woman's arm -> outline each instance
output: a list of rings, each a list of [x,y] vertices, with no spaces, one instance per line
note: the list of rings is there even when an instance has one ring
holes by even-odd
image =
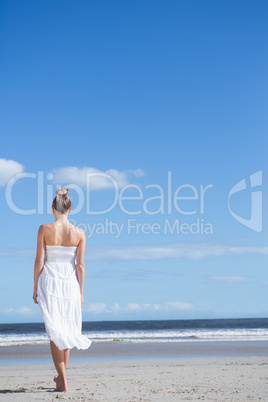
[[[77,250],[77,262],[76,266],[77,276],[79,284],[81,296],[81,307],[82,307],[84,302],[83,297],[83,291],[85,272],[85,266],[84,259],[86,240],[84,230],[83,232],[82,237],[78,245]]]
[[[37,248],[35,261],[34,268],[34,286],[33,299],[36,304],[38,304],[37,297],[37,289],[38,279],[41,273],[43,267],[44,261],[45,251],[45,247],[44,230],[43,226],[40,226],[39,229],[37,239]]]

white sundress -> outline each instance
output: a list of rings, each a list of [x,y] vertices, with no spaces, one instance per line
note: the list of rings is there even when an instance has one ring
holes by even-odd
[[[61,350],[69,348],[86,349],[91,345],[92,341],[81,333],[82,327],[81,299],[80,290],[76,270],[76,257],[77,247],[59,246],[50,246],[46,245],[45,259],[43,269],[39,278],[37,291],[38,297],[38,301],[45,324],[46,331],[49,338]]]

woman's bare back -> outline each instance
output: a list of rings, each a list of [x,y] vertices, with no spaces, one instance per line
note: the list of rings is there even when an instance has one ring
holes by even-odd
[[[45,245],[58,246],[77,247],[83,238],[84,234],[83,230],[73,225],[68,221],[63,222],[59,222],[55,221],[55,222],[48,224],[41,225],[43,226]]]

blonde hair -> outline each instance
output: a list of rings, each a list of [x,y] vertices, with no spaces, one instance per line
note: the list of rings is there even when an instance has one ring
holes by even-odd
[[[53,209],[62,214],[67,213],[68,211],[71,207],[71,201],[69,197],[68,196],[69,189],[65,188],[64,189],[58,188],[56,191],[57,196],[53,199],[52,206]]]

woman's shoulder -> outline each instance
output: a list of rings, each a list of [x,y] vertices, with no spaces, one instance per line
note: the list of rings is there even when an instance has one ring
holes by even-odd
[[[40,231],[44,231],[48,229],[48,224],[43,224],[41,225],[40,225],[38,230]]]
[[[44,224],[40,225],[39,230],[44,232],[52,229],[53,226],[52,225],[54,224],[50,223],[48,224]]]
[[[52,236],[53,236],[54,232],[52,224],[42,224],[39,228],[39,232],[38,230],[39,235],[40,235],[46,239]]]
[[[70,227],[76,234],[81,236],[81,237],[85,236],[85,231],[83,229],[73,225],[74,224],[70,224]]]

